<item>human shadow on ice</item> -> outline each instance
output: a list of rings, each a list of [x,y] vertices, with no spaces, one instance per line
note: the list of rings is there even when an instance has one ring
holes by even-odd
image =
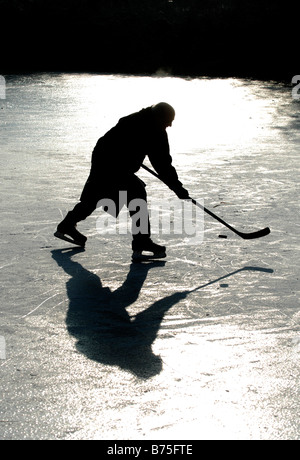
[[[57,263],[70,277],[66,284],[69,306],[66,318],[68,332],[75,337],[77,350],[89,358],[104,365],[117,366],[132,373],[139,378],[147,379],[162,372],[162,358],[153,353],[152,346],[156,338],[166,312],[189,294],[243,271],[255,271],[273,273],[272,269],[248,266],[241,268],[193,289],[175,293],[158,300],[145,310],[132,317],[128,313],[126,309],[137,300],[149,270],[154,267],[164,266],[165,262],[159,261],[130,265],[129,272],[122,286],[112,292],[109,287],[104,287],[99,277],[86,269],[78,262],[71,260],[72,256],[85,250],[78,248],[73,249],[61,249],[52,251],[52,257]]]
[[[78,262],[72,260],[71,257],[84,249],[77,248],[64,250],[52,250],[52,257],[64,270],[70,277],[66,284],[69,306],[66,319],[68,332],[77,339],[76,348],[88,358],[103,364],[114,365],[129,371],[138,377],[146,379],[160,373],[162,369],[162,362],[161,357],[154,354],[152,350],[152,345],[155,340],[165,313],[174,305],[186,296],[186,293],[176,293],[154,302],[150,307],[131,318],[126,309],[137,300],[149,270],[154,267],[164,266],[166,262],[158,261],[139,264],[131,264],[129,272],[123,284],[116,290],[112,292],[109,287],[104,287],[99,277],[86,269]]]

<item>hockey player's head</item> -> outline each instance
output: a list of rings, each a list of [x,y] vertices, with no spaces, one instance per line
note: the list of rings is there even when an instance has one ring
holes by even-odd
[[[175,112],[174,108],[170,105],[164,102],[162,102],[152,106],[152,110],[156,120],[159,124],[159,125],[165,129],[166,128],[173,125],[172,124],[172,123],[175,117]]]

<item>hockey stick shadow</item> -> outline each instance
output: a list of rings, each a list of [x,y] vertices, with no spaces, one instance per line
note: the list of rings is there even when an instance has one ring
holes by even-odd
[[[218,279],[211,281],[205,284],[199,286],[187,292],[190,293],[195,292],[210,285],[214,284],[234,275],[241,272],[248,271],[254,271],[266,273],[273,273],[273,269],[263,268],[264,267],[245,266],[244,268],[238,269],[223,276],[218,278]]]

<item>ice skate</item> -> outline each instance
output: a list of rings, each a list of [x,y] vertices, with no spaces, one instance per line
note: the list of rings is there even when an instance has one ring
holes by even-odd
[[[54,234],[55,237],[79,246],[84,247],[87,240],[87,238],[76,229],[76,224],[70,222],[67,215],[67,217],[58,225],[57,230]]]
[[[150,238],[143,241],[133,241],[132,246],[133,253],[132,256],[132,261],[135,262],[160,259],[166,257],[166,247],[155,244]]]

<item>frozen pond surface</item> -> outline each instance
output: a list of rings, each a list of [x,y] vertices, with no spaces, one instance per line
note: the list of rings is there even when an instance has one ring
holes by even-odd
[[[1,250],[1,305],[0,332],[2,348],[0,363],[1,382],[0,439],[299,439],[299,368],[300,346],[299,273],[299,131],[300,125],[299,102],[292,98],[291,89],[278,83],[228,79],[195,79],[49,74],[6,77],[6,100],[0,100]],[[205,216],[204,241],[198,245],[176,235],[155,235],[155,240],[168,246],[166,262],[131,265],[130,235],[99,235],[96,225],[100,210],[80,224],[80,230],[88,236],[86,251],[72,249],[52,236],[58,222],[77,201],[89,171],[91,152],[98,138],[123,116],[159,101],[167,101],[175,107],[177,114],[173,127],[168,130],[172,156],[181,180],[193,197],[203,199],[206,206],[240,230],[249,232],[270,225],[271,234],[259,240],[244,241],[210,218]],[[147,184],[149,200],[174,199],[171,191],[143,171],[138,174]],[[227,235],[227,239],[218,238],[219,233]]]

